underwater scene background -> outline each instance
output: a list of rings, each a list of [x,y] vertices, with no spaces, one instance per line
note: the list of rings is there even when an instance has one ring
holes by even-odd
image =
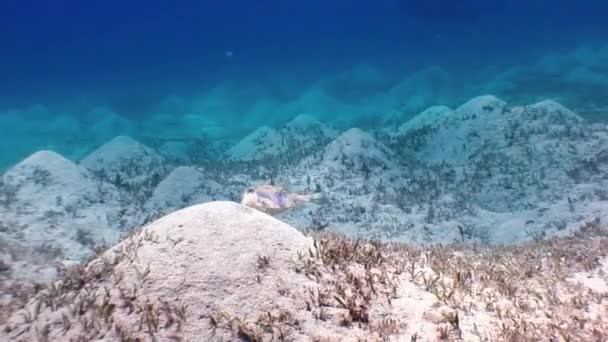
[[[360,0],[122,1],[1,1],[0,7],[0,341],[553,341],[608,341],[608,5],[602,1]]]

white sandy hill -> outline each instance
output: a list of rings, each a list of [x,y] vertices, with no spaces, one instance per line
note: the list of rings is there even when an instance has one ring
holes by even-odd
[[[292,134],[292,138],[298,143],[305,146],[310,137],[316,137],[325,140],[336,135],[334,130],[329,128],[318,120],[309,115],[303,114],[297,116],[287,123],[283,128],[287,134]]]
[[[297,209],[283,213],[280,217],[296,227],[303,228],[317,228],[326,224],[333,230],[342,232],[352,236],[386,238],[396,230],[400,236],[407,227],[406,217],[401,209],[387,203],[384,197],[395,192],[405,181],[404,176],[409,174],[409,167],[388,148],[368,133],[356,127],[345,132],[330,143],[319,153],[309,156],[296,166],[281,173],[277,181],[291,189],[302,193],[323,192],[322,200],[305,205],[304,210]]]
[[[4,174],[2,178],[0,216],[1,236],[10,241],[16,241],[23,245],[48,254],[57,253],[56,257],[61,260],[79,261],[84,259],[94,244],[102,242],[115,243],[119,234],[118,225],[120,208],[117,188],[95,180],[89,172],[58,154],[50,151],[40,151],[27,158]]]
[[[356,128],[352,128],[342,134],[337,138],[326,146],[323,156],[323,164],[331,168],[345,163],[351,163],[356,167],[362,167],[367,164],[370,168],[377,167],[383,168],[391,164],[394,156],[392,152],[368,133]]]
[[[312,240],[304,236],[295,229],[265,214],[232,202],[213,202],[184,209],[159,219],[92,262],[79,276],[86,282],[81,286],[68,287],[62,295],[72,299],[52,309],[44,303],[35,315],[34,326],[23,321],[22,315],[15,314],[0,334],[14,341],[33,340],[43,329],[49,340],[66,340],[82,338],[89,340],[113,340],[128,337],[166,341],[177,335],[187,341],[199,340],[212,341],[229,340],[244,335],[236,330],[239,321],[230,321],[233,317],[248,325],[258,318],[290,322],[300,318],[299,324],[283,332],[298,336],[296,329],[304,329],[303,325],[311,323],[300,319],[306,311],[307,284],[313,283],[303,274],[294,272],[294,267],[299,253],[307,253],[312,246]],[[211,323],[211,316],[235,325],[234,335],[230,329],[216,329]],[[74,310],[84,300],[84,307]],[[83,325],[86,320],[90,324],[87,328]]]
[[[259,128],[245,137],[234,146],[227,151],[227,157],[234,160],[250,160],[261,159],[266,157],[278,155],[285,152],[281,135],[275,130],[269,127],[265,126]]]
[[[449,115],[453,112],[449,107],[440,105],[438,106],[433,106],[428,108],[401,125],[398,129],[397,134],[400,135],[406,135],[411,132],[426,126],[431,126],[440,120]]]
[[[280,157],[289,154],[302,153],[306,153],[312,148],[328,142],[331,137],[335,136],[335,132],[327,127],[317,120],[307,115],[299,115],[279,129],[274,129],[266,126],[259,128],[244,138],[238,143],[227,151],[226,158],[233,160],[248,161],[262,159],[272,157]]]
[[[188,166],[182,166],[176,168],[164,178],[154,190],[152,196],[146,203],[144,207],[148,214],[157,217],[161,214],[165,214],[191,205],[222,199],[227,199],[228,195],[223,187],[205,174],[204,170]]]
[[[475,172],[474,168],[489,169],[486,176],[485,170],[477,170],[479,182],[499,176],[513,176],[506,173],[517,173],[526,178],[543,178],[542,181],[555,182],[549,188],[573,183],[568,179],[567,172],[585,159],[603,151],[601,142],[606,139],[606,129],[601,127],[593,128],[574,113],[554,101],[547,100],[529,106],[509,108],[505,102],[492,96],[481,96],[471,100],[452,112],[443,108],[438,115],[433,112],[426,111],[402,126],[400,131],[404,138],[405,145],[416,151],[417,159],[433,163],[441,163],[448,162],[471,169],[466,171]]]
[[[462,223],[476,227],[486,227],[472,234],[498,242],[511,242],[528,238],[532,235],[551,234],[578,228],[584,218],[603,218],[606,206],[605,181],[601,179],[603,167],[606,163],[608,132],[605,126],[591,125],[585,122],[576,114],[554,101],[546,100],[529,106],[509,108],[505,102],[493,96],[482,96],[472,99],[452,112],[446,108],[436,111],[429,109],[402,126],[400,130],[400,143],[393,146],[394,150],[409,149],[416,151],[417,159],[429,164],[410,175],[411,181],[406,194],[409,201],[416,201],[427,193],[438,193],[421,204],[428,208],[434,207],[433,216],[441,222],[447,219],[457,224],[450,228],[450,224],[442,223],[444,229],[452,231]]]
[[[441,116],[428,120],[434,114],[426,111],[403,126],[410,133],[425,129],[430,132],[424,132],[427,139],[422,141],[427,143],[419,149],[418,157],[424,160],[438,162],[448,161],[455,162],[464,162],[477,157],[483,152],[491,150],[500,152],[514,146],[541,144],[537,149],[541,149],[554,143],[566,144],[572,141],[584,138],[584,133],[585,124],[579,116],[554,101],[546,100],[529,106],[509,108],[505,102],[491,95],[475,97],[452,112],[442,109]]]
[[[168,167],[164,158],[150,148],[127,136],[118,136],[100,147],[84,158],[79,164],[88,169],[101,179],[112,183],[124,190],[135,195],[138,200],[145,200],[152,190],[167,172]]]
[[[468,241],[508,243],[577,230],[585,220],[608,220],[608,195],[605,177],[608,164],[608,129],[604,126],[587,124],[576,114],[553,101],[543,101],[529,106],[509,108],[505,102],[493,96],[480,96],[469,101],[453,111],[446,107],[432,107],[402,126],[390,150],[369,134],[357,129],[346,132],[319,152],[305,159],[296,167],[282,170],[277,180],[292,190],[306,193],[324,191],[324,201],[305,205],[303,210],[295,210],[284,213],[280,217],[296,227],[326,227],[355,236],[410,241],[437,242]]]
[[[496,143],[502,139],[501,133],[503,133],[501,129],[506,123],[506,117],[504,113],[506,109],[506,102],[489,95],[474,98],[452,112],[442,109],[438,117],[430,119],[425,119],[434,114],[434,111],[425,111],[420,114],[424,116],[416,119],[410,124],[406,124],[408,134],[416,131],[415,123],[422,125],[417,129],[422,129],[427,125],[433,131],[426,135],[427,139],[421,141],[423,144],[422,148],[414,148],[419,152],[417,157],[424,160],[440,162],[447,161],[466,161],[472,155],[478,152],[480,148],[485,147],[483,143],[487,140],[492,143]]]
[[[393,171],[396,167],[395,157],[394,153],[368,133],[358,128],[352,128],[339,136],[324,147],[321,151],[304,159],[296,166],[285,171],[281,176],[281,181],[301,189],[304,185],[309,191],[317,187],[314,183],[318,184],[321,188],[330,192],[339,188],[345,191],[345,181],[354,186],[363,186],[373,177],[377,178],[389,171]]]
[[[441,163],[448,162],[461,165],[470,164],[500,155],[501,163],[512,164],[505,167],[511,168],[534,159],[534,163],[529,165],[529,169],[535,169],[554,159],[564,159],[556,169],[563,173],[570,167],[574,160],[579,159],[588,153],[597,151],[598,145],[594,141],[600,137],[591,137],[591,126],[587,124],[577,115],[554,101],[547,100],[529,106],[509,108],[505,102],[491,95],[474,98],[453,111],[445,107],[432,107],[401,126],[398,135],[402,140],[402,147],[406,147],[417,152],[416,156],[420,160],[432,163]]]

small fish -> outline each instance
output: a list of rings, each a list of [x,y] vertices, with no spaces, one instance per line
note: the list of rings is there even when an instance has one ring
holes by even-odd
[[[305,195],[289,192],[283,188],[271,185],[261,185],[249,188],[243,193],[242,197],[241,204],[248,207],[254,208],[269,214],[277,214],[289,209],[293,208],[304,202],[320,199],[322,194],[317,194]]]

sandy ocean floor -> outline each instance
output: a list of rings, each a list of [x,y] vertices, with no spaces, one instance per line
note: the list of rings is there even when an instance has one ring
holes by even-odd
[[[3,308],[0,322],[2,338],[13,340],[195,340],[201,336],[208,340],[414,340],[514,341],[525,340],[605,340],[607,311],[606,252],[608,130],[606,124],[589,121],[550,98],[520,106],[491,95],[476,96],[454,107],[435,105],[393,127],[346,127],[303,114],[280,126],[259,128],[224,149],[221,162],[193,155],[192,150],[216,147],[184,140],[148,145],[126,135],[116,136],[75,161],[49,149],[36,152],[5,171],[0,186],[0,276]],[[275,184],[301,194],[319,194],[321,198],[272,217],[238,204],[244,190],[255,184]]]

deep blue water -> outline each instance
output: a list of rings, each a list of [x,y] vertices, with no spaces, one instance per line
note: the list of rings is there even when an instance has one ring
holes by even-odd
[[[365,62],[401,70],[412,70],[432,63],[464,70],[490,64],[506,64],[530,60],[548,50],[569,49],[581,43],[600,43],[608,37],[608,2],[597,0],[562,1],[420,0],[332,0],[291,1],[287,0],[147,1],[6,0],[0,3],[0,103],[1,107],[37,103],[69,103],[83,97],[112,102],[128,114],[134,115],[149,102],[170,92],[187,93],[203,88],[225,78],[260,79],[275,72],[287,72],[298,77],[304,84],[327,72],[347,68],[351,63]],[[225,51],[233,51],[233,58],[226,58]]]
[[[326,121],[372,122],[375,117],[391,116],[402,123],[429,105],[457,106],[473,96],[491,93],[517,105],[552,97],[591,119],[608,120],[608,3],[599,0],[557,1],[529,0],[308,0],[119,1],[57,0],[4,0],[0,5],[0,171],[39,149],[52,149],[76,160],[115,135],[126,134],[136,137],[162,135],[196,138],[203,130],[216,132],[213,139],[237,140],[262,125],[277,125],[302,112]],[[335,75],[364,63],[383,73],[383,80],[364,74],[362,79],[343,77],[332,84]],[[388,91],[420,70],[435,67],[395,94]],[[373,102],[378,94],[386,95],[381,101]],[[549,63],[537,63],[550,55]],[[333,107],[332,100],[345,103]]]

